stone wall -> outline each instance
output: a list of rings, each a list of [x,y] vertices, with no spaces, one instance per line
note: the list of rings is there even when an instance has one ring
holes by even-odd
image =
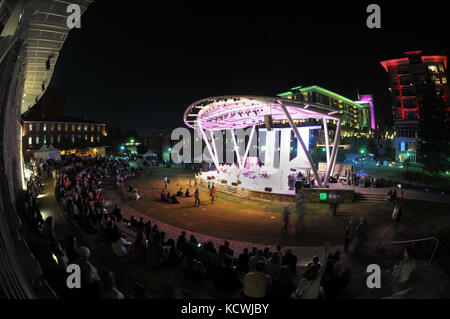
[[[355,197],[353,189],[341,189],[319,188],[315,188],[311,189],[304,189],[303,191],[304,197],[306,202],[316,203],[323,202],[330,202],[333,196],[338,198],[340,203],[350,203],[354,202],[354,197]],[[326,193],[327,195],[327,200],[321,200],[319,194]]]
[[[213,183],[217,191],[227,193],[249,199],[253,199],[270,201],[289,202],[295,202],[295,196],[290,194],[280,194],[269,192],[251,190],[243,188],[238,185],[231,185],[227,183],[223,183],[219,180],[211,179],[210,182]],[[350,189],[337,189],[321,188],[307,189],[303,189],[305,201],[311,203],[328,202],[328,200],[334,196],[339,198],[342,203],[350,203],[354,201],[354,190]],[[196,180],[199,185],[206,187],[208,186],[208,181],[196,176]],[[319,197],[319,193],[327,193],[327,201],[321,201]]]

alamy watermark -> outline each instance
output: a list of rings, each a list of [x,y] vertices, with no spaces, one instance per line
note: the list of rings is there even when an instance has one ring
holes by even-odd
[[[66,20],[66,24],[69,29],[77,28],[81,28],[81,9],[79,5],[75,4],[71,4],[67,6],[66,11],[68,13],[70,13]]]
[[[377,28],[381,28],[381,9],[379,5],[377,4],[371,4],[367,6],[366,11],[366,12],[371,14],[366,18],[366,24],[368,28],[372,29]]]

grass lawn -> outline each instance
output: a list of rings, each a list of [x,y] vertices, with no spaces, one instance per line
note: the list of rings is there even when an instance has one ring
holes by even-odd
[[[450,190],[450,175],[445,173],[441,173],[436,177],[427,172],[422,173],[422,168],[418,167],[409,167],[408,169],[405,167],[401,168],[399,167],[390,167],[368,168],[357,167],[358,171],[360,168],[370,175],[381,176],[389,178],[397,179],[402,180],[408,180],[411,182],[417,182],[427,184],[428,186]]]
[[[180,198],[181,203],[176,205],[159,201],[160,193],[164,186],[163,178],[167,175],[170,179],[169,190],[172,194],[181,187],[185,189],[193,179],[193,172],[175,168],[155,168],[151,176],[143,176],[135,178],[132,182],[145,197],[143,200],[126,202],[132,207],[160,221],[177,227],[204,234],[236,240],[267,244],[275,244],[280,243],[284,245],[318,246],[327,241],[334,245],[343,244],[343,235],[345,226],[349,218],[353,219],[355,224],[360,217],[365,217],[368,223],[368,233],[369,239],[378,239],[385,226],[390,223],[392,207],[384,203],[359,203],[341,204],[338,209],[338,215],[334,218],[327,204],[307,204],[307,212],[305,216],[306,230],[297,232],[296,223],[298,219],[296,213],[291,213],[288,234],[280,232],[283,226],[281,213],[287,204],[293,212],[294,203],[270,202],[243,199],[239,197],[218,192],[215,203],[211,205],[208,189],[200,186],[201,198],[201,207],[193,207],[194,198]],[[409,201],[404,204],[403,215],[400,232],[404,231],[411,227],[443,214],[450,213],[445,204],[415,201]]]

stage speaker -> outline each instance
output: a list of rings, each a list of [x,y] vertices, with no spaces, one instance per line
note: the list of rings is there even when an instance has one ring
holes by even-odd
[[[272,121],[272,116],[270,115],[264,115],[264,117],[265,125],[268,131],[271,131],[272,129],[273,124]]]
[[[271,192],[272,190],[272,188],[270,187],[266,187],[265,190],[267,192]]]

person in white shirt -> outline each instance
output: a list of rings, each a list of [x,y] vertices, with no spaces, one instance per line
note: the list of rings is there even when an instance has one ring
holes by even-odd
[[[326,267],[328,257],[329,253],[329,245],[325,244],[323,257],[322,262],[323,266],[314,263],[309,266],[305,272],[302,279],[300,281],[293,297],[297,299],[315,299],[319,298],[320,294],[320,285],[323,274]]]
[[[112,240],[112,248],[114,255],[121,257],[124,256],[128,255],[130,247],[131,247],[132,243],[128,241],[123,238],[118,234],[115,234]]]
[[[101,279],[101,298],[104,299],[124,299],[124,296],[122,292],[121,292],[116,288],[115,279],[114,273],[110,271],[106,271],[102,274]]]
[[[253,298],[262,298],[266,296],[267,290],[272,283],[272,279],[270,275],[264,274],[265,265],[263,261],[257,261],[255,267],[255,271],[246,274],[243,279],[243,292],[246,297]]]

